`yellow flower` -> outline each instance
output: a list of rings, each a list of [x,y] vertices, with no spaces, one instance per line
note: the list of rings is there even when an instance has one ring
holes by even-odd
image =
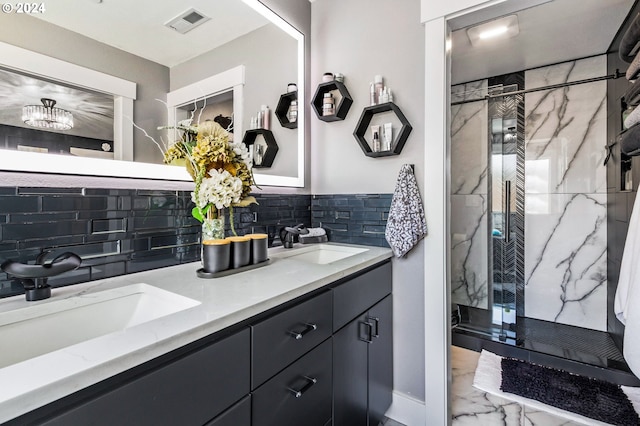
[[[186,166],[187,170],[195,182],[195,190],[193,195],[198,212],[193,214],[195,218],[203,217],[208,204],[207,200],[200,200],[200,192],[203,180],[209,176],[211,171],[215,170],[215,174],[226,172],[231,176],[240,180],[242,184],[241,188],[240,201],[224,207],[239,206],[246,206],[257,201],[249,195],[254,184],[249,157],[246,147],[240,143],[230,143],[228,132],[215,121],[206,121],[200,125],[188,127],[192,136],[196,131],[195,140],[190,136],[188,140],[183,139],[173,144],[164,154],[166,164],[181,158],[187,159]],[[217,204],[215,208],[221,208]]]

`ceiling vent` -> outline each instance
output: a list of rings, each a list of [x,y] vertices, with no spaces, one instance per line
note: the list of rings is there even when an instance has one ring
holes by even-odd
[[[164,25],[182,34],[184,34],[190,31],[200,25],[209,20],[210,18],[192,8],[172,19]]]

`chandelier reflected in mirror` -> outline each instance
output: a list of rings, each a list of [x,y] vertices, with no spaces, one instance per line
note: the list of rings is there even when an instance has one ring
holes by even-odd
[[[73,128],[73,115],[68,111],[55,107],[56,101],[52,99],[44,98],[41,99],[42,105],[27,105],[22,108],[22,119],[25,124],[35,127],[58,130],[68,130]]]

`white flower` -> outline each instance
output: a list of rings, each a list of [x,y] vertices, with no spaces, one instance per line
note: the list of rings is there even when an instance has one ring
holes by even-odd
[[[247,146],[241,142],[229,142],[229,146],[234,152],[242,161],[246,166],[250,171],[253,166]]]
[[[217,209],[228,208],[231,204],[239,202],[242,191],[242,179],[233,176],[226,170],[218,170],[212,169],[209,173],[210,177],[203,179],[197,195],[193,191],[192,199],[197,206],[202,209],[209,203],[213,204]]]

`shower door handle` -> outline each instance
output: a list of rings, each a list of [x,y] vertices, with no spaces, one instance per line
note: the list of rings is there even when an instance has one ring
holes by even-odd
[[[510,214],[511,210],[511,181],[506,179],[505,184],[505,206],[504,210],[505,220],[505,231],[504,242],[509,243],[511,239],[511,234],[510,230],[511,224],[511,218]]]

